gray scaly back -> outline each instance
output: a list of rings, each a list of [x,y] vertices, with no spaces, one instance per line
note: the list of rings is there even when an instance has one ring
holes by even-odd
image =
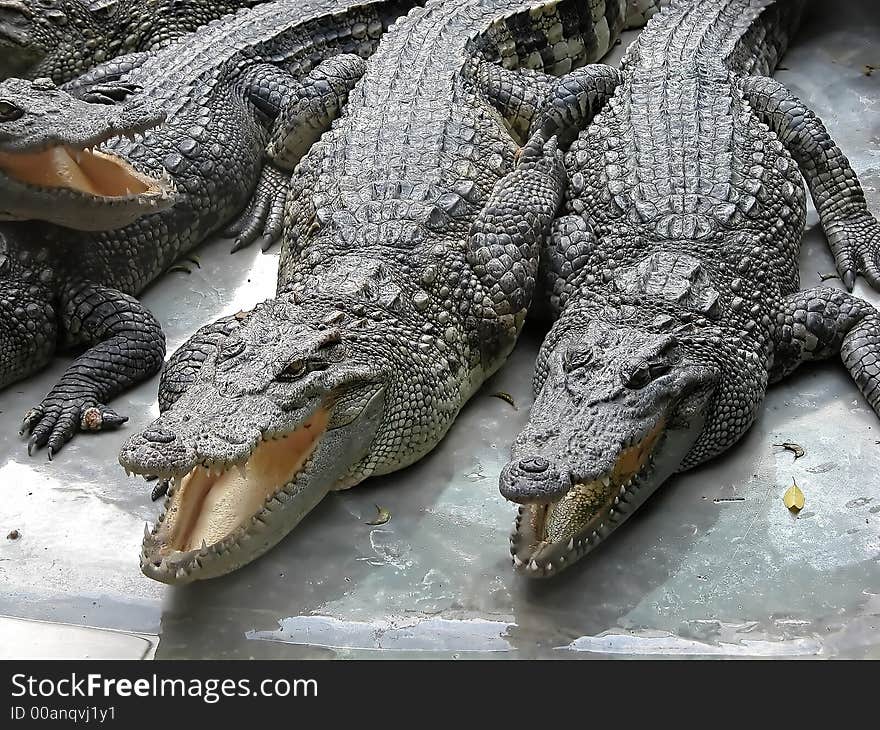
[[[127,54],[160,49],[213,20],[243,8],[255,5],[266,0],[117,0],[111,4],[93,9],[79,0],[0,0],[0,79],[14,76],[28,79],[49,78],[58,84],[71,80],[103,62]]]

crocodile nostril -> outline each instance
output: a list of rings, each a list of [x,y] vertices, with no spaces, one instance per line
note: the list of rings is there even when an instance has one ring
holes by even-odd
[[[547,471],[550,465],[546,459],[539,457],[530,457],[520,461],[520,466],[523,472],[534,474],[539,474]]]
[[[173,433],[155,430],[148,430],[143,433],[143,437],[150,442],[161,443],[167,444],[175,440],[175,436]]]

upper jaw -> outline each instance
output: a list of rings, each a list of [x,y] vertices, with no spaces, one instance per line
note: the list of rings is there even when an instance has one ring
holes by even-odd
[[[80,230],[107,230],[126,226],[139,218],[168,208],[175,202],[176,192],[173,181],[164,169],[157,173],[139,169],[136,163],[120,156],[109,149],[94,149],[98,145],[119,135],[105,131],[92,137],[62,142],[49,136],[30,146],[17,139],[0,144],[0,191],[2,195],[2,218],[9,220],[23,220],[36,219]],[[127,129],[122,135],[133,139],[147,131],[158,122],[152,120]]]

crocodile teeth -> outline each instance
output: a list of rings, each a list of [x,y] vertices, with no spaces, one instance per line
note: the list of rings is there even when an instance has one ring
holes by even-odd
[[[524,563],[524,562],[518,555],[514,555],[513,558],[514,563],[516,567],[521,567]]]
[[[149,538],[151,534],[151,531],[149,522],[145,522],[144,532],[144,536],[145,538]]]
[[[536,572],[540,569],[538,565],[534,559],[532,559],[529,564],[528,568],[532,571]]]
[[[209,555],[208,554],[208,547],[205,539],[203,538],[200,550],[200,555],[205,556]]]
[[[574,539],[572,536],[569,541],[567,547],[568,550],[571,551],[574,549]]]
[[[611,482],[610,477],[608,476],[603,476],[602,478],[602,482],[604,486],[609,487]]]

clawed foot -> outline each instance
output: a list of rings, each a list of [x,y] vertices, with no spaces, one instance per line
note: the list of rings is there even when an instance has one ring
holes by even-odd
[[[223,231],[223,236],[236,239],[232,252],[245,248],[258,240],[262,250],[266,251],[280,238],[283,228],[283,216],[287,195],[290,174],[267,164],[263,170],[258,185],[250,202],[244,212]]]
[[[119,82],[110,84],[96,84],[88,87],[79,93],[80,100],[90,103],[113,105],[122,102],[129,96],[141,91],[143,88],[135,84]]]
[[[860,217],[833,222],[826,229],[826,235],[841,278],[848,291],[852,291],[857,276],[861,275],[873,289],[880,291],[880,224],[871,214]]]
[[[20,431],[21,436],[30,434],[28,445],[28,454],[32,455],[35,450],[46,446],[49,460],[79,431],[97,431],[115,428],[127,421],[129,417],[120,415],[113,410],[87,397],[74,398],[54,396],[50,394],[39,406],[31,409],[25,414]]]

